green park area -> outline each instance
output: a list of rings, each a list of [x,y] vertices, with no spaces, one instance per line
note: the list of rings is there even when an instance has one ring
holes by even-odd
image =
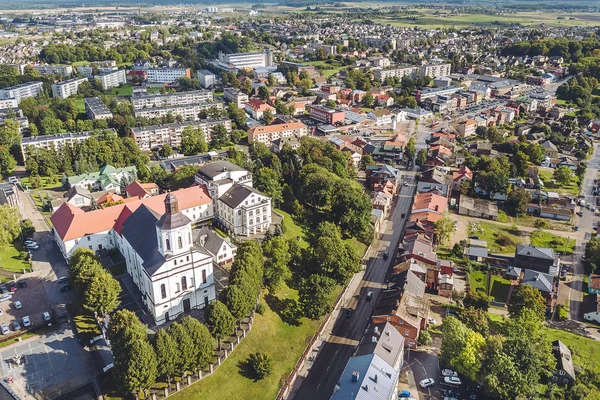
[[[302,63],[306,65],[311,65],[313,66],[322,73],[322,75],[328,78],[338,73],[342,69],[344,68],[343,64],[336,61],[308,61]]]
[[[27,258],[27,251],[23,250],[21,243],[18,240],[11,244],[0,246],[0,269],[12,273],[23,273],[23,270],[30,270],[31,266]]]
[[[507,301],[508,294],[510,287],[510,281],[505,279],[498,275],[492,274],[490,283],[490,277],[488,272],[478,271],[474,271],[469,274],[469,281],[472,291],[477,291],[485,293],[492,297],[492,300],[503,303]]]
[[[531,243],[533,246],[551,248],[557,252],[560,252],[564,254],[569,255],[573,253],[575,249],[576,243],[575,239],[571,239],[567,237],[558,236],[548,232],[542,231],[534,231],[531,235]]]
[[[579,188],[578,184],[579,180],[575,175],[572,179],[568,184],[564,185],[559,184],[554,180],[553,175],[553,169],[538,168],[538,174],[540,178],[544,183],[544,188],[550,191],[554,191],[558,193],[565,194],[575,195],[579,194]]]
[[[521,231],[516,227],[510,226],[506,226],[489,222],[473,222],[469,224],[469,236],[474,236],[480,238],[478,239],[487,241],[489,252],[497,254],[514,254],[517,244],[523,243],[523,239],[521,235]]]

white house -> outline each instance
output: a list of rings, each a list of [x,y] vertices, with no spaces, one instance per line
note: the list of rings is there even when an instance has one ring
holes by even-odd
[[[260,232],[264,232],[269,229],[271,222],[271,199],[249,186],[237,184],[234,184],[228,191],[218,198],[216,210],[217,218],[226,230],[236,235],[249,236]]]
[[[124,222],[121,232],[121,249],[127,264],[127,270],[142,294],[142,301],[153,317],[155,322],[159,325],[193,309],[206,307],[216,296],[213,273],[213,258],[203,247],[194,244],[192,237],[192,220],[179,210],[177,196],[170,192],[164,199],[165,213],[161,215],[143,204]]]
[[[213,262],[219,265],[225,265],[233,262],[238,247],[232,243],[228,237],[222,237],[213,230],[206,228],[202,228],[197,236],[196,241],[210,253],[213,258]]]

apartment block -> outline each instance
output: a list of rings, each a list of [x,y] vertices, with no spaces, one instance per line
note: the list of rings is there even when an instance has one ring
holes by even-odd
[[[208,90],[196,90],[194,91],[190,91],[167,94],[140,92],[134,93],[131,98],[131,102],[135,109],[169,106],[186,105],[191,105],[203,102],[213,102],[213,92]]]
[[[113,71],[107,72],[95,76],[95,78],[99,79],[103,90],[109,90],[113,88],[119,87],[121,85],[126,83],[126,75],[124,70],[117,70]]]
[[[56,83],[51,85],[52,93],[53,97],[67,98],[73,95],[77,94],[78,88],[82,83],[88,80],[85,78],[74,78],[69,80],[61,82]]]
[[[160,118],[168,115],[172,115],[175,117],[180,116],[185,120],[192,120],[196,121],[200,119],[199,114],[204,111],[214,107],[218,109],[223,109],[223,103],[207,103],[205,102],[192,105],[172,106],[139,109],[134,111],[134,115],[137,119],[138,117],[147,118]]]
[[[223,66],[229,68],[243,68],[266,67],[273,66],[273,56],[271,50],[267,50],[263,52],[240,53],[226,54],[219,52],[218,57],[218,62]]]
[[[383,81],[387,78],[397,77],[401,79],[402,77],[407,76],[411,76],[416,75],[418,71],[418,67],[410,66],[405,67],[389,68],[390,69],[376,70],[374,73],[374,77],[379,80]]]
[[[188,68],[151,68],[147,70],[147,78],[148,82],[155,83],[165,83],[174,82],[183,77],[191,78],[191,70]]]
[[[295,121],[290,123],[280,124],[276,124],[268,126],[258,126],[253,128],[248,131],[248,142],[250,143],[257,142],[265,144],[269,148],[272,142],[278,139],[287,139],[291,137],[299,138],[308,135],[308,128],[301,122]]]
[[[345,113],[337,110],[322,106],[316,105],[312,105],[310,108],[310,118],[323,123],[333,125],[337,122],[342,122],[345,117]]]
[[[4,99],[0,100],[0,110],[13,109],[17,109],[18,107],[18,101],[14,98],[7,98],[9,99]]]
[[[132,137],[141,150],[150,150],[159,148],[166,144],[178,149],[181,144],[182,133],[186,127],[190,126],[196,129],[202,129],[206,142],[211,141],[211,134],[215,126],[219,125],[223,125],[229,133],[231,130],[231,120],[224,118],[217,118],[215,119],[208,119],[200,120],[195,122],[191,121],[179,124],[177,123],[149,126],[131,129]]]
[[[0,89],[0,99],[16,99],[17,102],[25,98],[32,97],[36,97],[43,89],[43,82],[29,82],[18,85],[2,89]]]
[[[21,142],[21,148],[24,161],[26,158],[26,149],[30,146],[47,149],[52,148],[57,148],[61,146],[66,146],[73,147],[74,145],[83,141],[94,135],[95,131],[84,131],[86,132],[67,133],[52,135],[47,135],[23,138]],[[111,130],[116,136],[116,131],[112,129]]]
[[[32,67],[43,75],[60,75],[65,77],[69,77],[73,75],[73,70],[72,66],[68,65],[37,65]]]
[[[94,77],[94,66],[90,65],[86,66],[81,66],[77,67],[77,72],[85,77],[90,79]],[[118,70],[117,67],[113,66],[97,66],[98,75],[99,74],[101,74],[109,72],[113,72]]]
[[[234,88],[225,88],[224,91],[224,96],[227,101],[235,103],[239,108],[243,108],[244,106],[249,100],[248,96],[244,93]]]
[[[216,75],[211,72],[207,70],[198,70],[197,73],[199,82],[200,82],[201,87],[206,88],[207,88],[215,84],[216,80]]]
[[[420,66],[418,72],[419,76],[428,76],[432,78],[446,76],[451,74],[451,63],[441,63],[439,64],[429,64]]]
[[[84,101],[87,117],[93,120],[100,119],[109,119],[113,117],[112,112],[108,108],[100,99],[96,97],[86,98],[85,97]]]

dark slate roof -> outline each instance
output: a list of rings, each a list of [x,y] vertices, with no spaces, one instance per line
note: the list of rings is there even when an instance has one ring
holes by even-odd
[[[244,201],[253,193],[263,196],[260,192],[248,186],[236,184],[234,184],[229,190],[222,195],[219,199],[221,201],[232,209],[237,207]]]
[[[571,379],[575,380],[575,373],[572,358],[571,352],[567,346],[563,344],[560,340],[555,340],[552,344],[553,353],[557,361],[557,370],[563,369],[568,375]]]
[[[521,284],[526,284],[538,289],[543,292],[550,293],[552,292],[552,288],[553,278],[551,275],[543,273],[529,269],[524,270],[523,278]]]
[[[80,195],[87,198],[91,199],[93,197],[92,196],[89,190],[78,186],[74,186],[66,193],[65,197],[70,200],[71,199],[76,195]]]
[[[549,248],[536,247],[532,246],[517,244],[516,249],[516,255],[526,256],[531,257],[550,260],[555,260],[555,255],[553,249]]]
[[[155,226],[161,215],[148,208],[146,205],[142,204],[123,224],[122,235],[130,244],[143,261],[143,266],[151,276],[166,261],[164,257],[158,250],[157,236]]]
[[[414,296],[422,298],[424,296],[425,288],[425,283],[411,271],[408,271],[404,287],[404,291]]]
[[[239,166],[228,161],[217,161],[205,165],[199,168],[198,174],[207,178],[211,180],[216,176],[221,173],[225,171],[247,171]]]
[[[202,244],[203,248],[211,254],[216,256],[219,251],[224,243],[234,247],[227,239],[222,237],[212,230],[205,227],[199,231],[196,241]]]

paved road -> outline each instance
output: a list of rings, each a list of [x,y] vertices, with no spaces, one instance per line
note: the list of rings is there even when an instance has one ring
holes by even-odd
[[[408,215],[413,199],[416,186],[412,184],[408,186],[402,186],[393,209],[390,214],[390,220],[384,233],[375,245],[377,249],[376,256],[368,261],[368,267],[348,306],[354,310],[352,318],[346,318],[344,311],[340,313],[329,338],[320,351],[309,373],[294,398],[300,400],[305,399],[309,400],[330,398],[347,362],[354,352],[365,330],[382,287],[385,287],[387,273],[390,265],[395,258],[395,253],[401,240],[405,222],[402,213]],[[369,291],[373,291],[373,301],[367,301],[365,295]],[[391,256],[385,261],[381,256],[386,250]],[[412,182],[412,176],[406,180]]]

